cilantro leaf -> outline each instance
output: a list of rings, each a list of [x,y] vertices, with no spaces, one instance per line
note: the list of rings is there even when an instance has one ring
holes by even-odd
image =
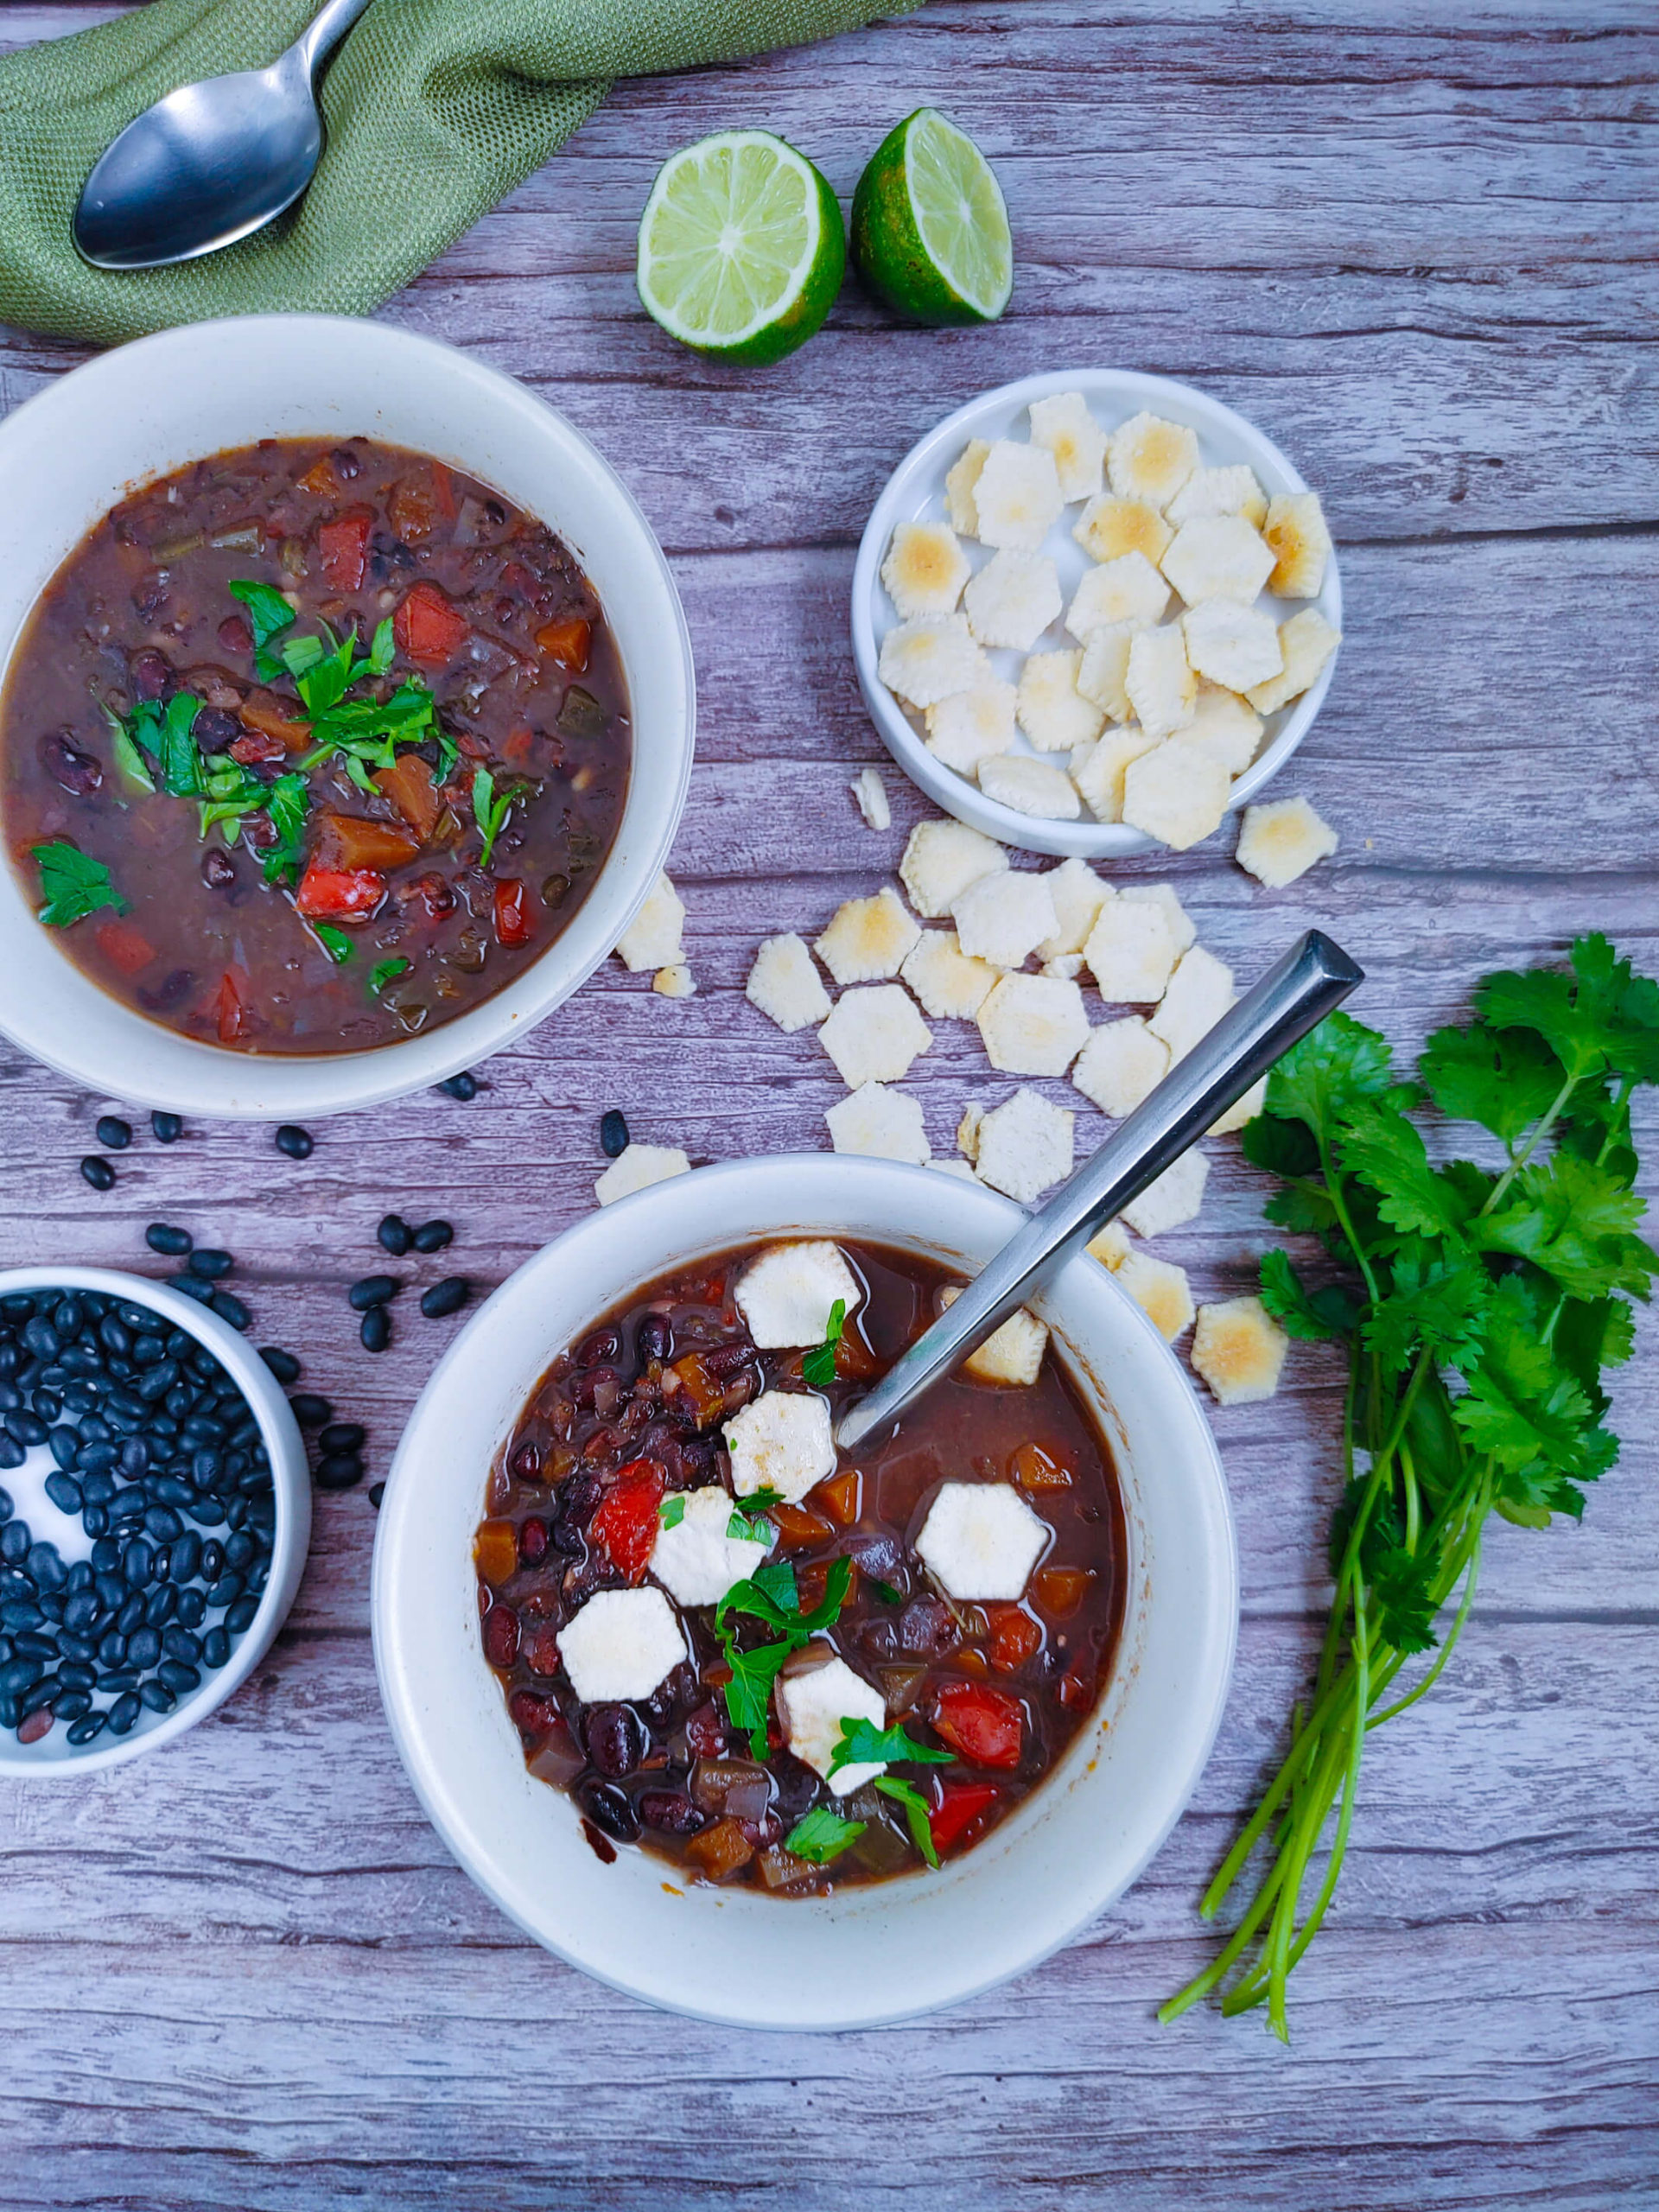
[[[512,790],[496,794],[493,777],[488,768],[480,766],[475,771],[472,788],[472,802],[475,823],[484,836],[478,865],[487,868],[497,839],[505,824],[518,795]]]
[[[803,1379],[814,1389],[826,1389],[833,1384],[836,1374],[836,1351],[843,1333],[847,1313],[846,1300],[837,1298],[833,1304],[829,1316],[824,1342],[807,1351],[802,1362]]]
[[[33,846],[30,852],[40,870],[43,902],[37,917],[48,927],[66,927],[104,907],[111,907],[118,914],[127,911],[127,902],[115,891],[108,868],[64,840]]]
[[[1307,1339],[1339,1339],[1351,1334],[1357,1325],[1358,1311],[1351,1294],[1338,1286],[1329,1286],[1310,1294],[1286,1253],[1274,1249],[1262,1255],[1260,1265],[1261,1294],[1265,1307],[1293,1337]]]
[[[247,610],[254,644],[257,671],[264,683],[274,682],[283,672],[283,663],[269,651],[271,639],[295,623],[296,613],[282,594],[269,585],[248,580],[230,582],[229,591]]]
[[[367,988],[370,995],[379,997],[390,983],[410,969],[412,963],[406,957],[394,956],[377,963],[367,976]]]
[[[1659,1256],[1633,1231],[1645,1208],[1643,1200],[1615,1173],[1565,1150],[1548,1163],[1533,1163],[1516,1175],[1506,1203],[1487,1216],[1476,1232],[1482,1248],[1524,1258],[1549,1275],[1571,1296],[1594,1298],[1623,1289],[1646,1299]]]
[[[1432,1624],[1438,1609],[1429,1585],[1427,1571],[1433,1554],[1421,1558],[1395,1544],[1383,1549],[1370,1570],[1371,1597],[1379,1610],[1381,1631],[1388,1643],[1402,1653],[1417,1653],[1431,1649],[1436,1642]]]
[[[885,1775],[875,1778],[874,1789],[904,1806],[912,1842],[929,1867],[937,1869],[940,1862],[932,1837],[928,1802],[914,1785],[901,1777]]]
[[[1510,1147],[1551,1106],[1566,1078],[1560,1061],[1543,1038],[1529,1030],[1498,1030],[1478,1022],[1465,1027],[1446,1027],[1432,1035],[1419,1061],[1419,1071],[1440,1112],[1449,1118],[1476,1122]]]
[[[842,1717],[841,1735],[831,1755],[830,1776],[849,1764],[906,1763],[937,1764],[953,1763],[956,1755],[947,1750],[924,1745],[908,1735],[902,1722],[880,1730],[865,1718]]]
[[[117,766],[127,780],[143,791],[153,794],[156,788],[152,772],[138,739],[139,713],[124,719],[105,705],[102,710],[110,727],[111,752]]]
[[[1459,1232],[1469,1212],[1459,1188],[1430,1166],[1423,1138],[1404,1113],[1394,1105],[1373,1099],[1344,1119],[1338,1147],[1342,1166],[1376,1192],[1379,1216],[1395,1230],[1432,1236]]]
[[[1370,1307],[1364,1324],[1364,1340],[1390,1375],[1404,1371],[1421,1348],[1449,1364],[1465,1370],[1480,1357],[1491,1291],[1485,1271],[1473,1257],[1414,1238],[1395,1255],[1389,1293]]]
[[[157,749],[162,786],[171,796],[190,798],[202,796],[207,790],[202,757],[191,732],[203,702],[189,693],[181,691],[167,702],[157,729]]]
[[[1317,1135],[1327,1135],[1363,1101],[1386,1091],[1391,1081],[1390,1053],[1385,1039],[1339,1011],[1326,1017],[1281,1058],[1269,1075],[1266,1103],[1268,1114],[1281,1119],[1301,1122]]]
[[[348,934],[335,925],[320,921],[310,925],[312,932],[318,939],[332,961],[338,965],[343,965],[351,960],[354,948]]]
[[[305,777],[295,772],[277,777],[264,792],[265,807],[279,841],[262,854],[263,874],[267,884],[296,880],[302,858],[305,822],[309,804],[309,789]]]
[[[817,1865],[827,1865],[855,1842],[865,1831],[867,1823],[843,1819],[826,1807],[814,1806],[804,1815],[784,1840],[785,1850]]]
[[[678,1526],[683,1519],[686,1507],[686,1493],[674,1492],[663,1497],[658,1506],[659,1524],[665,1529]]]

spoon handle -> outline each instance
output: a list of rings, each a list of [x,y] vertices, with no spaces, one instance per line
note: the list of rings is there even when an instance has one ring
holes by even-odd
[[[1176,1066],[1130,1116],[990,1260],[950,1307],[897,1361],[874,1389],[843,1413],[836,1430],[836,1444],[850,1452],[875,1432],[887,1430],[906,1407],[979,1345],[1033,1291],[1164,1171],[1301,1037],[1344,1001],[1363,979],[1361,969],[1326,936],[1309,931]]]
[[[289,50],[296,58],[308,79],[314,80],[319,67],[334,47],[365,12],[371,0],[327,0]]]

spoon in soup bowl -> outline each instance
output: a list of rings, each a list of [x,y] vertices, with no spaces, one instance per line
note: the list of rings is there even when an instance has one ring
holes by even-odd
[[[73,239],[82,257],[98,267],[120,270],[168,265],[199,257],[246,238],[290,207],[309,184],[321,154],[324,132],[315,91],[324,60],[369,5],[369,0],[327,0],[296,41],[267,67],[219,76],[177,88],[130,122],[100,157],[82,190],[73,222]]]
[[[1330,938],[1313,930],[1290,948],[987,1265],[944,1313],[902,1354],[882,1380],[844,1411],[835,1432],[837,1446],[848,1452],[892,1425],[914,1401],[961,1363],[1036,1289],[1177,1159],[1291,1048],[1363,982],[1363,971]]]

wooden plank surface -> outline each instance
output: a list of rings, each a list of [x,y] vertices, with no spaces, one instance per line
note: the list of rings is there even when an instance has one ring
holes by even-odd
[[[1297,0],[1259,18],[1221,0],[950,0],[835,46],[621,89],[566,151],[383,311],[519,374],[592,435],[637,492],[674,560],[699,658],[701,753],[675,857],[700,995],[672,1006],[614,968],[489,1070],[471,1108],[429,1095],[324,1127],[308,1164],[279,1161],[264,1130],[198,1125],[172,1150],[141,1144],[101,1199],[73,1172],[105,1107],[0,1046],[0,1257],[149,1265],[141,1225],[159,1215],[234,1248],[260,1336],[301,1344],[311,1381],[369,1421],[378,1474],[447,1329],[410,1319],[385,1359],[363,1358],[342,1300],[387,1204],[456,1220],[463,1267],[486,1287],[589,1205],[602,1108],[702,1159],[818,1145],[836,1086],[811,1038],[783,1039],[741,996],[753,944],[879,882],[925,805],[888,766],[893,830],[866,830],[845,787],[881,750],[859,702],[845,632],[853,544],[881,481],[918,433],[979,389],[1039,367],[1117,363],[1193,379],[1254,416],[1323,490],[1342,547],[1349,632],[1332,696],[1282,788],[1304,791],[1344,835],[1340,855],[1286,894],[1264,894],[1213,844],[1167,867],[1208,944],[1249,978],[1305,923],[1326,923],[1370,970],[1362,1010],[1409,1052],[1491,965],[1527,963],[1599,926],[1657,968],[1655,585],[1659,585],[1659,430],[1654,400],[1659,31],[1646,0],[1481,0],[1451,15],[1433,0]],[[1276,1402],[1217,1416],[1241,1528],[1246,1619],[1227,1724],[1190,1813],[1145,1878],[1084,1940],[1033,1975],[932,2023],[832,2039],[737,2035],[666,2019],[590,1984],[525,1943],[449,1863],[404,1783],[378,1713],[365,1617],[373,1514],[364,1493],[321,1499],[311,1567],[288,1627],[255,1682],[174,1751],[107,1777],[0,1793],[0,2000],[9,2063],[0,2201],[12,2206],[887,2207],[924,2190],[958,2208],[1474,2207],[1659,2203],[1659,1707],[1651,1656],[1659,1621],[1659,1364],[1651,1332],[1617,1394],[1625,1453],[1577,1533],[1497,1535],[1466,1643],[1433,1700],[1375,1744],[1340,1904],[1294,1985],[1293,2049],[1210,2016],[1160,2031],[1153,2006],[1209,1953],[1193,1904],[1277,1745],[1320,1619],[1319,1541],[1335,1487],[1335,1370],[1303,1347]],[[849,288],[824,334],[793,362],[740,378],[680,353],[639,314],[629,276],[633,224],[658,161],[706,129],[760,122],[804,144],[845,195],[880,133],[922,99],[946,106],[997,160],[1016,222],[1020,283],[1008,320],[979,334],[900,333]],[[1246,1284],[1263,1239],[1259,1181],[1219,1144],[1204,1220],[1166,1243],[1206,1294]],[[988,1077],[972,1033],[948,1024],[914,1079],[937,1148]],[[79,357],[60,341],[0,332],[0,405],[12,406]],[[0,42],[21,44],[118,11],[11,0]]]

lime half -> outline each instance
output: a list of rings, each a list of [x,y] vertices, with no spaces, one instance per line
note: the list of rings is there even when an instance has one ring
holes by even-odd
[[[1013,290],[1013,250],[1006,204],[995,173],[973,142],[938,111],[922,107],[897,126],[878,148],[859,181],[852,207],[852,249],[861,276],[877,295],[899,311],[925,323],[958,324],[993,321],[1001,315]]]
[[[671,156],[658,174],[639,225],[637,271],[639,294],[648,312],[672,337],[698,351],[747,364],[772,362],[803,345],[821,326],[839,291],[845,269],[845,243],[840,207],[826,180],[800,153],[779,138],[762,131],[729,131],[707,137]]]

